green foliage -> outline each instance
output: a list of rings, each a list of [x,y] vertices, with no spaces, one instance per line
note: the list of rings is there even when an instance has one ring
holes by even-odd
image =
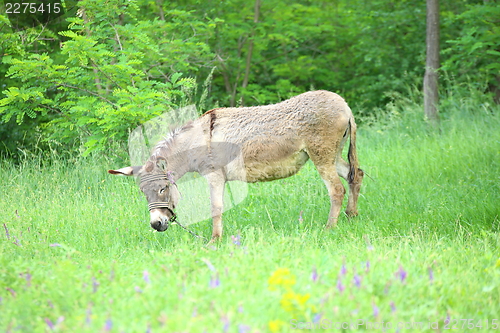
[[[195,0],[179,1],[111,0],[103,4],[93,1],[78,1],[78,10],[70,11],[66,18],[43,29],[39,27],[16,32],[1,29],[0,48],[2,58],[0,64],[1,87],[0,106],[0,138],[8,151],[36,142],[86,147],[85,151],[100,150],[125,140],[129,129],[169,109],[195,102],[204,111],[213,107],[237,105],[258,105],[274,103],[311,89],[327,89],[343,95],[356,113],[376,118],[378,112],[397,98],[404,98],[410,89],[421,90],[425,61],[425,2],[368,0],[336,1],[326,0],[308,1],[273,0],[261,1],[256,11],[256,1],[236,0],[217,2]],[[453,90],[452,84],[473,84],[484,93],[491,92],[500,102],[499,47],[498,1],[461,0],[441,0],[440,5],[443,91]],[[8,28],[7,16],[0,14],[0,24]]]
[[[500,27],[500,7],[496,1],[485,1],[485,2],[467,5],[466,10],[461,13],[454,15],[448,12],[445,17],[445,21],[448,26],[460,24],[461,28],[458,36],[447,40],[443,53],[447,58],[443,65],[442,70],[453,76],[457,82],[470,84],[472,82],[480,86],[486,84],[489,90],[494,93],[497,102],[500,102]]]
[[[0,113],[4,122],[8,122],[14,116],[18,124],[24,121],[26,116],[33,118],[39,115],[53,114],[52,120],[40,126],[50,140],[68,143],[77,140],[87,148],[86,153],[108,147],[114,142],[125,142],[130,129],[173,108],[188,103],[195,88],[195,80],[187,77],[182,78],[182,71],[193,71],[192,56],[199,62],[209,55],[209,49],[196,37],[183,32],[187,20],[196,27],[201,35],[210,31],[208,25],[194,20],[188,12],[172,11],[164,14],[173,16],[172,23],[160,20],[144,21],[136,19],[139,9],[136,3],[127,1],[115,1],[113,5],[102,7],[91,1],[80,1],[80,17],[68,18],[70,30],[58,32],[64,39],[59,53],[53,54],[43,53],[4,57],[3,63],[10,66],[5,76],[17,80],[18,85],[8,87],[3,91],[4,97],[0,101]],[[156,31],[162,31],[163,40],[158,40]],[[176,36],[169,42],[165,41],[171,36]],[[181,16],[183,21],[175,22]]]
[[[210,40],[210,45],[218,60],[218,72],[214,77],[214,94],[226,104],[236,104],[243,99],[245,104],[261,104],[272,103],[311,89],[325,89],[341,93],[356,108],[381,106],[390,100],[385,94],[390,91],[405,91],[409,81],[413,84],[413,78],[422,76],[425,51],[425,40],[420,37],[420,32],[425,30],[425,4],[416,5],[408,1],[393,2],[381,1],[351,1],[347,2],[317,1],[292,2],[279,0],[261,2],[259,21],[254,23],[254,2],[236,0],[228,3],[201,7],[175,3],[194,10],[207,12],[213,17],[218,17],[216,33]],[[250,85],[243,85],[248,56],[251,51]]]

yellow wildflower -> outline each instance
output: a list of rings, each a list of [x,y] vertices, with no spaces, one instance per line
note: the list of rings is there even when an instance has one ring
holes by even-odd
[[[286,311],[290,313],[294,313],[295,311],[302,312],[305,310],[305,303],[309,300],[310,296],[310,294],[304,294],[296,293],[292,291],[288,291],[283,295],[281,300],[280,303],[282,308]]]
[[[273,320],[269,322],[269,328],[271,332],[279,332],[284,325],[285,323],[281,320]]]
[[[288,289],[294,285],[295,285],[296,281],[296,277],[292,274],[288,268],[278,268],[271,276],[268,280],[269,288],[271,290],[277,290],[279,286],[283,287],[284,289]]]

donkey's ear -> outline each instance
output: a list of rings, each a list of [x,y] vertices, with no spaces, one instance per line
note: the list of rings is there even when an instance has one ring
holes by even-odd
[[[160,156],[161,157],[157,157],[156,162],[157,167],[164,171],[165,172],[167,172],[167,163],[166,159]]]
[[[108,170],[108,173],[115,175],[121,175],[128,176],[137,175],[142,166],[131,166],[123,168],[116,170]]]

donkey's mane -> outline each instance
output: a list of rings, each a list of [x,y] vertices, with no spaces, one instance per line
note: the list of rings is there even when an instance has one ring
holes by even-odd
[[[164,158],[171,154],[173,149],[175,145],[175,140],[178,136],[180,134],[192,128],[193,127],[192,120],[183,126],[175,128],[168,133],[164,138],[164,139],[158,142],[153,149],[150,160],[155,160],[160,156]]]

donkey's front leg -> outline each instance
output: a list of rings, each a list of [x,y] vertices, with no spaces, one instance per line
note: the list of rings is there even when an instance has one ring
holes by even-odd
[[[225,179],[223,174],[221,170],[210,173],[206,176],[209,186],[210,190],[211,206],[211,210],[213,223],[212,242],[218,240],[222,237],[222,233],[223,229],[222,224],[223,200],[225,184]]]

